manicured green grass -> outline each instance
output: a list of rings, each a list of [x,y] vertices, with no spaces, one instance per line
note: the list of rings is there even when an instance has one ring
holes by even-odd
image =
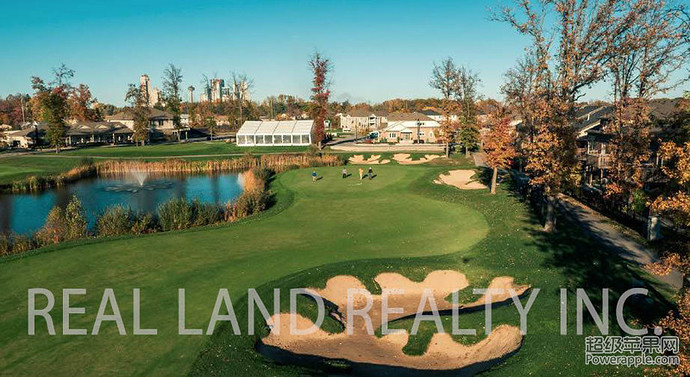
[[[309,169],[284,172],[271,186],[277,193],[277,204],[266,213],[236,224],[133,238],[86,241],[66,245],[0,264],[0,370],[11,375],[137,374],[172,375],[298,375],[307,372],[297,367],[276,365],[257,353],[254,347],[259,335],[232,336],[226,324],[220,325],[212,336],[177,336],[177,288],[186,288],[187,328],[206,328],[219,288],[228,288],[242,329],[246,331],[246,289],[255,287],[270,309],[272,289],[323,285],[333,275],[347,274],[359,277],[372,292],[378,293],[372,277],[383,271],[396,271],[418,281],[435,269],[454,269],[467,274],[471,287],[485,287],[492,278],[506,275],[515,277],[518,283],[542,289],[529,315],[528,331],[520,351],[488,374],[495,375],[619,375],[642,374],[640,369],[590,367],[584,364],[584,337],[574,335],[574,289],[584,287],[596,303],[604,286],[612,289],[611,302],[635,280],[646,280],[645,274],[605,250],[566,219],[559,219],[560,233],[546,236],[526,205],[502,187],[495,197],[484,191],[462,191],[430,182],[449,167],[375,165],[375,180],[340,179],[340,167],[316,169],[323,178],[313,184]],[[62,307],[61,288],[87,288],[86,296],[72,296],[71,306],[87,306],[86,315],[72,315],[70,326],[91,329],[104,288],[113,288],[129,335],[119,337],[114,323],[104,323],[99,336],[47,336],[43,320],[37,320],[37,336],[27,336],[27,288],[46,287],[56,294],[56,308]],[[652,305],[642,307],[632,306],[625,316],[648,324],[669,309],[662,295],[651,292]],[[143,328],[158,328],[157,336],[132,336],[132,288],[141,288]],[[569,288],[569,336],[559,336],[559,287]],[[434,329],[426,323],[405,348],[409,354],[423,353]],[[464,314],[460,326],[478,329],[480,336],[457,339],[470,344],[481,338],[484,312]],[[518,315],[513,305],[494,309],[493,326],[503,323],[518,324]],[[62,327],[61,310],[55,308],[53,318],[59,335]],[[299,310],[312,317],[315,309],[302,299]],[[598,334],[590,319],[585,325],[585,334]],[[409,328],[412,321],[398,321],[392,327]],[[326,321],[326,330],[338,331],[333,321]]]
[[[131,157],[163,157],[174,156],[209,155],[240,155],[246,153],[253,153],[257,154],[266,153],[293,152],[303,152],[308,148],[299,146],[271,147],[240,147],[233,143],[227,143],[223,141],[208,141],[206,142],[179,143],[139,146],[119,146],[115,147],[109,146],[85,148],[62,152],[66,155],[81,156],[124,158]]]
[[[10,183],[13,181],[22,179],[30,175],[40,176],[55,175],[68,170],[76,166],[81,160],[77,158],[61,158],[46,154],[47,155],[29,156],[7,157],[0,158],[0,185]]]
[[[309,170],[291,171],[279,177],[274,186],[278,194],[278,206],[257,218],[227,226],[153,235],[137,238],[83,242],[0,264],[0,368],[10,374],[92,375],[110,373],[172,375],[189,370],[209,336],[177,336],[177,288],[187,288],[187,327],[204,327],[207,323],[219,288],[228,288],[234,300],[242,297],[248,288],[261,286],[281,277],[334,262],[376,258],[396,258],[443,254],[466,250],[486,236],[488,229],[486,219],[476,211],[461,204],[450,204],[410,192],[410,186],[426,169],[419,167],[378,167],[376,179],[361,182],[353,177],[343,180],[338,167],[317,169],[324,178],[312,184]],[[121,338],[112,323],[104,325],[99,336],[47,336],[43,321],[39,320],[37,336],[27,336],[26,302],[27,288],[44,287],[56,292],[56,307],[61,307],[60,289],[73,287],[86,288],[86,296],[72,298],[73,304],[87,306],[86,315],[75,315],[70,322],[72,327],[91,328],[104,288],[113,288],[118,296],[118,303],[130,335]],[[132,288],[142,288],[142,326],[158,328],[157,336],[131,336]],[[59,333],[62,322],[57,311],[54,320]],[[237,366],[239,371],[253,366]]]
[[[475,209],[484,215],[490,227],[488,237],[468,250],[443,255],[415,258],[370,259],[353,262],[342,262],[311,269],[267,284],[258,289],[262,297],[270,297],[273,288],[323,287],[328,278],[342,274],[357,276],[373,293],[381,293],[372,280],[380,272],[395,271],[420,282],[430,271],[438,269],[455,269],[467,275],[471,285],[459,295],[464,302],[476,297],[470,292],[473,287],[486,288],[492,278],[499,276],[513,276],[518,284],[528,284],[540,291],[528,317],[527,334],[519,351],[504,363],[492,369],[487,375],[509,376],[526,375],[544,376],[551,375],[642,375],[642,368],[586,366],[584,359],[584,336],[600,334],[586,314],[583,335],[576,335],[574,294],[576,288],[584,288],[598,309],[601,305],[601,288],[610,288],[610,334],[620,334],[614,315],[615,303],[619,294],[633,286],[634,281],[646,281],[650,290],[650,303],[628,303],[624,318],[637,324],[651,323],[669,309],[669,302],[654,289],[659,288],[642,270],[624,263],[619,256],[611,254],[604,245],[591,239],[565,217],[559,219],[560,232],[555,235],[544,234],[538,221],[532,217],[528,207],[502,188],[495,197],[483,191],[462,191],[429,183],[438,173],[439,169],[429,169],[410,184],[409,191],[424,197],[432,197],[448,205],[461,204]],[[191,374],[201,376],[212,374],[225,375],[239,371],[252,375],[304,375],[307,371],[268,362],[254,351],[258,336],[234,336],[227,325],[223,325],[214,334],[194,364]],[[477,336],[453,336],[462,344],[472,344],[484,338],[484,311],[462,314],[459,323],[462,328],[477,329]],[[424,322],[417,336],[412,336],[403,351],[412,355],[424,353],[435,330],[434,323]],[[513,304],[492,309],[493,327],[503,324],[520,325],[519,316]],[[560,287],[568,289],[568,335],[560,335]],[[314,304],[302,302],[298,308],[303,315],[315,318]],[[241,319],[247,316],[246,298],[242,298],[234,309]],[[391,327],[411,330],[412,319],[394,322]],[[332,332],[343,331],[327,319],[325,329]],[[451,317],[443,317],[445,330],[451,332]],[[283,312],[289,309],[283,297],[281,301]],[[256,325],[262,325],[259,318]]]

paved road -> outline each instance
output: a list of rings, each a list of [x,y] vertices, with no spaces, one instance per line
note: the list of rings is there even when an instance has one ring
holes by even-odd
[[[350,142],[346,142],[341,144],[331,146],[331,149],[337,151],[342,151],[366,153],[379,152],[423,152],[434,153],[443,152],[444,148],[443,145],[433,144],[398,144],[394,145],[382,144],[357,144]]]
[[[602,241],[602,243],[610,246],[611,251],[617,253],[627,260],[640,265],[645,265],[659,260],[654,251],[650,250],[643,245],[627,236],[611,225],[608,219],[597,212],[569,197],[564,197],[560,202],[561,208],[565,210],[568,215],[576,219],[580,224],[589,234]],[[654,275],[657,279],[668,284],[678,291],[682,286],[682,276],[679,272],[674,270],[668,275],[664,276]]]

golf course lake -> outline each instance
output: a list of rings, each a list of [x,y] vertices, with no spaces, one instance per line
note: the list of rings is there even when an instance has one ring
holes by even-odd
[[[121,205],[138,212],[155,212],[159,204],[174,198],[182,198],[209,203],[224,203],[232,200],[239,196],[243,190],[241,175],[233,173],[194,175],[155,176],[140,172],[136,172],[122,176],[101,177],[82,180],[66,186],[37,193],[14,193],[0,194],[0,233],[28,234],[41,228],[50,210],[56,205],[65,207],[74,194],[82,203],[90,228],[94,225],[97,216],[107,207]]]

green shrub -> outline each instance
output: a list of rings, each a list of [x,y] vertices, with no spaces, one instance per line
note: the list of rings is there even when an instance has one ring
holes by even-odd
[[[47,245],[60,242],[66,239],[68,232],[68,228],[66,222],[64,210],[60,206],[55,206],[50,210],[43,227],[35,234],[40,245]]]
[[[133,223],[131,228],[131,232],[136,235],[155,232],[157,231],[157,227],[156,223],[155,218],[152,214],[148,213],[140,214],[134,216]]]
[[[160,224],[163,231],[185,229],[191,227],[193,223],[193,210],[192,205],[183,198],[175,198],[159,205],[157,211]]]
[[[12,238],[12,254],[16,254],[28,251],[33,249],[37,247],[36,241],[32,237],[23,235],[14,235]]]
[[[68,204],[65,211],[65,217],[67,228],[66,239],[71,240],[85,238],[88,234],[87,222],[84,210],[79,199],[74,195]]]
[[[127,234],[133,231],[133,216],[131,210],[122,206],[113,206],[105,209],[101,215],[96,219],[96,231],[98,236],[114,236]]]
[[[9,235],[1,234],[0,235],[0,256],[8,255],[10,254],[12,250],[11,245],[11,240]]]
[[[213,224],[220,222],[222,218],[221,210],[217,204],[211,203],[202,203],[197,199],[192,202],[194,220],[193,221],[193,226],[201,226]]]
[[[233,206],[233,211],[232,218],[236,220],[255,214],[267,208],[270,196],[267,191],[260,189],[251,189],[246,191],[241,195],[237,199]]]

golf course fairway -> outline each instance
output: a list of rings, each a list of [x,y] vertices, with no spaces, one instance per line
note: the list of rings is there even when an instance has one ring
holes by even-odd
[[[29,375],[179,375],[189,372],[202,347],[210,340],[208,335],[178,335],[178,287],[186,290],[186,328],[206,328],[219,288],[227,288],[233,301],[241,299],[247,290],[308,269],[345,261],[421,257],[464,252],[485,238],[490,229],[485,216],[469,206],[446,201],[411,190],[410,186],[440,169],[425,167],[401,166],[375,166],[375,179],[359,181],[355,167],[350,166],[351,177],[341,178],[341,167],[316,169],[321,179],[312,183],[310,168],[279,174],[270,187],[275,192],[276,204],[262,215],[233,224],[133,237],[89,240],[61,245],[17,258],[6,258],[0,265],[0,367],[1,373]],[[36,319],[36,335],[27,335],[27,291],[31,288],[46,288],[56,296],[52,315],[57,335],[49,335],[43,318]],[[127,333],[119,336],[115,322],[104,322],[98,335],[90,335],[105,288],[114,290]],[[70,315],[70,329],[86,328],[89,335],[62,335],[62,291],[66,288],[84,288],[87,294],[70,296],[70,307],[86,307],[86,313]],[[141,291],[141,328],[156,328],[158,335],[133,335],[133,288]],[[40,295],[35,307],[43,308],[47,301]]]

